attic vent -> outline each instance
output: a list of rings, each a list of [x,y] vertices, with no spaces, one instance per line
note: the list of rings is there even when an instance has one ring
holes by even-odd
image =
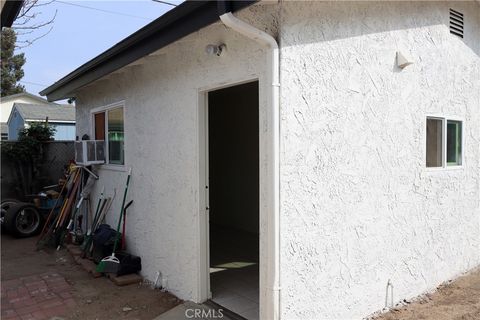
[[[464,20],[464,15],[461,13],[452,9],[450,9],[450,33],[460,37],[463,38]]]

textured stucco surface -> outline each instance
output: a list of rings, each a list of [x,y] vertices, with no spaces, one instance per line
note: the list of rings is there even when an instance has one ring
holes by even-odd
[[[309,2],[283,2],[279,5],[257,5],[242,11],[239,17],[272,34],[278,29],[281,53],[281,319],[343,319],[360,318],[384,307],[387,280],[391,279],[394,289],[394,301],[415,296],[480,263],[479,187],[480,181],[479,6],[475,3],[455,3],[452,7],[465,13],[465,40],[457,38],[448,33],[448,3],[389,2],[385,3]],[[199,205],[203,192],[199,187],[199,91],[238,81],[260,78],[260,170],[266,170],[262,151],[266,144],[262,137],[267,131],[265,97],[265,52],[258,45],[217,23],[179,41],[142,60],[142,64],[128,67],[77,92],[77,134],[90,133],[90,109],[125,99],[126,163],[134,169],[130,198],[135,201],[127,221],[128,248],[143,257],[144,277],[153,281],[158,269],[168,278],[168,289],[181,298],[197,300],[199,269]],[[425,117],[432,114],[460,117],[465,120],[465,164],[460,170],[425,170]],[[98,187],[105,185],[109,194],[115,188],[121,192],[125,179],[125,172],[102,169]],[[205,44],[227,43],[228,53],[220,58],[204,55]],[[394,67],[397,49],[410,56],[415,63],[402,71]],[[260,219],[260,232],[266,231],[265,220]],[[117,215],[118,197],[112,211]],[[259,253],[265,255],[263,241]]]
[[[260,131],[264,133],[268,130],[265,124],[265,81],[264,72],[266,57],[264,50],[254,42],[226,28],[223,24],[217,23],[194,33],[142,60],[142,64],[127,67],[82,89],[77,95],[77,135],[91,134],[91,109],[125,100],[125,133],[126,167],[132,167],[133,172],[129,196],[134,202],[127,219],[127,246],[130,251],[142,257],[142,274],[149,280],[154,281],[158,270],[168,279],[167,289],[181,298],[198,301],[198,279],[200,272],[199,197],[204,197],[204,188],[199,190],[199,131],[199,100],[201,91],[249,80],[259,79],[260,113]],[[100,172],[100,179],[93,194],[97,196],[103,184],[110,195],[117,187],[117,198],[108,217],[108,223],[115,226],[127,172],[116,171],[102,168]],[[205,53],[206,44],[227,44],[227,51],[220,57],[210,56]],[[242,13],[251,19],[256,15],[264,15],[267,17],[255,19],[269,25],[268,8],[265,12],[255,5]],[[266,225],[261,223],[260,229]]]
[[[282,87],[281,158],[281,280],[282,284],[281,311],[283,319],[341,319],[360,318],[384,307],[387,281],[391,278],[395,302],[418,295],[480,263],[479,194],[480,165],[479,161],[480,121],[479,7],[477,3],[361,2],[354,3],[286,2],[281,7],[281,83]],[[426,171],[425,166],[425,119],[428,114],[448,115],[465,118],[465,164],[461,170]],[[449,6],[465,13],[465,36],[464,41],[448,33]],[[401,71],[393,66],[397,49],[412,57],[414,64]]]

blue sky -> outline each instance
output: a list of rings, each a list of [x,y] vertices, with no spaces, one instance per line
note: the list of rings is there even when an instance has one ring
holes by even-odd
[[[21,82],[25,86],[27,91],[36,95],[47,86],[52,84],[84,63],[106,50],[140,28],[157,18],[174,7],[149,0],[123,1],[74,1],[62,0],[41,7],[36,11],[40,13],[36,18],[37,21],[47,21],[57,12],[52,31],[26,48],[17,50],[25,53],[27,61],[24,67],[25,75]],[[49,27],[44,27],[37,35],[47,31]],[[177,3],[183,2],[178,0],[168,0],[168,2]],[[113,11],[118,14],[104,12],[99,10]],[[87,6],[95,9],[88,9],[79,6]],[[29,35],[32,40],[36,35]]]

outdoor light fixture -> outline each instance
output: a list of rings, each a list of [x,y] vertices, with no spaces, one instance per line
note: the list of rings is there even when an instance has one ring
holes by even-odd
[[[399,68],[403,69],[407,66],[412,64],[414,63],[399,51],[397,51],[396,56],[396,63]]]
[[[220,56],[225,49],[226,49],[226,45],[224,44],[216,45],[210,44],[206,46],[205,50],[207,54],[212,55]]]

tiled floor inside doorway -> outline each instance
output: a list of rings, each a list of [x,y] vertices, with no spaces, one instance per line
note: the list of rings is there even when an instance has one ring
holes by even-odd
[[[254,320],[259,319],[259,283],[258,234],[253,234],[232,229],[228,229],[217,227],[211,227],[210,239],[211,247],[210,251],[211,259],[210,277],[211,283],[212,300],[223,307],[236,313],[250,320]]]

